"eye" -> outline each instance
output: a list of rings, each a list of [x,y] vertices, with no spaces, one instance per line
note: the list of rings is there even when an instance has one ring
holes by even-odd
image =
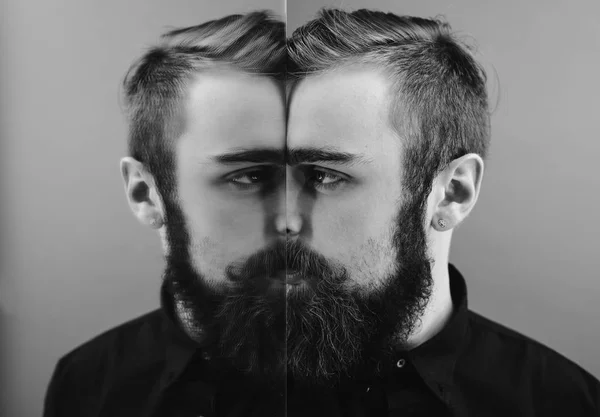
[[[274,184],[277,178],[277,171],[275,167],[265,167],[249,169],[242,172],[235,173],[227,178],[227,182],[233,187],[240,190],[262,189],[268,186]]]
[[[254,171],[249,173],[245,173],[237,176],[230,179],[231,182],[239,184],[254,184],[263,181],[264,177],[264,173],[258,171]]]
[[[311,186],[318,190],[327,191],[331,191],[336,189],[346,184],[349,181],[343,176],[335,173],[331,171],[318,168],[312,168],[307,176],[308,181]]]

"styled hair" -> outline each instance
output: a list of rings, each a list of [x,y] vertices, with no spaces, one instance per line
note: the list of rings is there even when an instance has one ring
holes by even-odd
[[[449,24],[441,21],[393,14],[363,9],[350,12],[334,9],[322,9],[316,18],[294,31],[287,44],[289,59],[288,67],[293,85],[309,76],[334,70],[355,64],[370,66],[383,72],[391,82],[390,124],[400,138],[404,151],[403,168],[405,189],[422,196],[430,193],[434,177],[453,160],[469,153],[475,153],[485,158],[489,147],[490,129],[485,71],[475,60],[470,49],[453,35]]]
[[[123,81],[125,111],[129,124],[128,147],[130,156],[141,162],[155,178],[159,191],[166,194],[174,192],[176,184],[174,173],[175,160],[173,143],[181,134],[185,126],[183,103],[186,93],[186,87],[193,78],[204,71],[225,66],[232,69],[282,80],[285,75],[285,25],[267,11],[258,11],[242,15],[231,15],[195,26],[173,30],[163,35],[157,45],[151,48],[131,66]]]

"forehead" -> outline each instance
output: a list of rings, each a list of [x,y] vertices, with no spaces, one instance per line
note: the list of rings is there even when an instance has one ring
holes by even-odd
[[[332,146],[361,151],[367,146],[374,145],[373,141],[382,141],[385,137],[394,135],[388,120],[391,84],[384,74],[372,68],[352,67],[339,69],[323,74],[308,77],[300,82],[291,96],[288,124],[288,146],[293,147],[316,146]]]
[[[184,158],[208,159],[213,155],[239,147],[283,147],[285,139],[285,98],[281,87],[273,80],[266,77],[246,74],[231,70],[201,74],[190,83],[184,107],[185,117],[185,130],[177,145]]]

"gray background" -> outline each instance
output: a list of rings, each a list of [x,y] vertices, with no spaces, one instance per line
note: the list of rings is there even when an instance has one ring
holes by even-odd
[[[281,0],[229,1],[159,1],[3,0],[0,16],[0,196],[0,342],[0,416],[40,416],[43,396],[53,368],[60,355],[101,332],[156,307],[163,262],[158,238],[132,218],[125,200],[117,163],[125,151],[126,128],[119,106],[119,82],[133,59],[165,30],[256,8],[269,8],[284,13]],[[429,17],[443,14],[461,35],[474,38],[479,46],[479,57],[490,70],[492,97],[501,96],[493,117],[492,150],[478,206],[465,225],[455,233],[451,261],[459,267],[468,281],[471,308],[549,345],[599,376],[600,310],[599,255],[597,237],[600,233],[598,181],[595,167],[600,147],[597,128],[600,62],[600,4],[595,0],[557,1],[538,0],[522,1],[392,1],[372,0],[368,6],[398,13]],[[355,8],[367,5],[365,1],[328,2],[293,0],[286,5],[290,30],[312,17],[324,4]]]

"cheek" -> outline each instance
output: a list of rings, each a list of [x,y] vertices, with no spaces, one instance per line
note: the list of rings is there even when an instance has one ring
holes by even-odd
[[[264,210],[259,199],[241,198],[233,198],[221,192],[215,192],[208,188],[201,188],[194,191],[189,188],[181,192],[181,206],[186,216],[188,223],[188,227],[197,240],[208,238],[226,247],[236,247],[254,243],[261,238],[264,224]]]
[[[321,250],[325,251],[329,250],[343,253],[362,245],[367,245],[371,239],[378,239],[385,234],[389,234],[389,230],[395,222],[398,212],[399,184],[393,184],[387,177],[377,181],[373,181],[369,184],[365,184],[345,195],[333,196],[324,196],[317,200],[311,215],[314,245],[318,245]]]
[[[324,202],[319,210],[315,207],[313,228],[314,232],[312,246],[316,251],[329,259],[342,263],[349,270],[351,280],[361,287],[378,284],[385,277],[392,273],[395,265],[396,253],[392,245],[393,226],[397,212],[396,205],[393,201],[364,197],[353,200],[358,203],[326,209]]]
[[[235,261],[243,261],[265,246],[264,237],[264,215],[258,204],[243,203],[232,201],[224,201],[215,196],[205,194],[189,195],[182,192],[180,205],[186,217],[186,224],[191,242],[190,252],[196,268],[210,278],[217,277],[223,280],[225,268]]]

